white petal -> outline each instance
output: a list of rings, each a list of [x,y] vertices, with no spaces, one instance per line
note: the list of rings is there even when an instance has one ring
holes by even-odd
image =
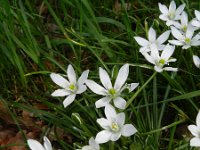
[[[62,96],[60,97],[65,96],[66,96],[70,94],[70,92],[64,89],[57,89],[59,90],[55,90],[51,95],[52,96],[56,96],[54,97]]]
[[[129,64],[126,64],[122,66],[119,71],[115,82],[114,89],[116,89],[118,91],[120,89],[127,79],[129,72]]]
[[[199,131],[200,128],[195,125],[190,125],[189,124],[188,129],[191,133],[193,136],[198,137],[199,137],[200,129]]]
[[[117,123],[120,127],[124,125],[125,121],[125,113],[119,113],[118,115],[117,113],[116,120]]]
[[[106,90],[101,86],[95,82],[91,80],[87,80],[86,83],[87,87],[88,86],[90,90],[99,95],[104,95],[105,96],[106,94]]]
[[[186,33],[186,37],[191,39],[194,33],[195,28],[192,26],[188,26]]]
[[[200,147],[200,138],[195,137],[191,139],[190,142],[190,146],[199,147]]]
[[[157,72],[162,72],[163,70],[164,69],[159,66],[154,66],[154,70]]]
[[[192,38],[192,42],[195,42],[200,40],[200,35],[198,34],[197,34]]]
[[[167,21],[168,19],[167,15],[166,14],[163,14],[159,15],[159,18],[164,21]]]
[[[183,25],[187,25],[188,23],[188,16],[186,12],[184,10],[181,16],[181,24]]]
[[[113,99],[114,104],[117,108],[121,109],[125,109],[126,105],[126,101],[121,97],[116,97],[118,98]]]
[[[116,141],[120,138],[121,134],[121,132],[117,132],[119,133],[113,133],[111,136],[110,140],[112,141]]]
[[[101,119],[97,119],[97,123],[104,129],[108,130],[111,123],[110,121],[104,118],[99,118]]]
[[[191,47],[191,45],[184,45],[183,44],[182,49],[187,49]]]
[[[158,50],[161,51],[163,50],[166,45],[162,44],[160,45],[158,45]]]
[[[200,21],[200,11],[195,10],[195,14],[196,18]]]
[[[28,139],[27,141],[28,145],[31,150],[45,150],[45,148],[37,141],[32,139]]]
[[[200,68],[200,58],[198,56],[194,55],[193,54],[193,59],[194,63],[197,68]]]
[[[172,34],[176,39],[180,41],[184,39],[184,37],[179,30],[172,26],[171,25],[171,30]]]
[[[170,62],[176,62],[178,60],[174,58],[170,58],[167,62],[169,63]]]
[[[106,105],[105,110],[105,114],[107,119],[109,120],[113,120],[113,118],[116,118],[117,112],[116,114],[115,108],[111,105]]]
[[[103,69],[100,67],[99,70],[99,74],[101,82],[104,86],[106,89],[111,89],[112,87],[111,81],[109,76],[107,72]]]
[[[174,22],[174,24],[173,24],[177,29],[181,29],[182,27],[182,25],[178,22]]]
[[[169,30],[165,32],[158,37],[157,41],[159,44],[163,44],[169,37],[171,31]]]
[[[78,85],[78,91],[77,89],[76,94],[80,94],[86,91],[87,89],[86,85],[80,84],[82,85]]]
[[[76,83],[76,74],[74,70],[74,69],[71,64],[69,64],[67,70],[67,75],[70,82],[70,83],[74,83],[72,84]]]
[[[132,84],[128,84],[127,88],[129,89],[129,92],[131,92],[136,88],[138,87],[139,83],[130,83]]]
[[[65,108],[73,102],[76,96],[76,94],[72,94],[68,96],[67,96],[63,102],[63,104]]]
[[[166,6],[160,3],[158,3],[159,7],[159,9],[163,14],[167,14],[169,10],[168,9]]]
[[[168,40],[168,42],[174,45],[182,46],[183,44],[183,42],[176,40]]]
[[[99,150],[100,149],[99,144],[95,141],[93,137],[92,136],[89,140],[89,145],[93,147],[94,148],[96,149],[94,150]]]
[[[60,86],[60,87],[65,88],[69,85],[69,83],[65,78],[60,75],[55,73],[51,73],[50,76],[54,83],[55,83]]]
[[[104,130],[100,132],[96,135],[95,141],[100,144],[103,143],[105,143],[109,141],[111,137],[112,133],[112,132],[105,130]]]
[[[169,18],[166,23],[167,26],[170,26],[174,24],[175,22],[173,20],[169,20]]]
[[[200,21],[196,20],[192,20],[191,24],[196,27],[200,27]]]
[[[137,129],[131,124],[127,124],[123,126],[121,130],[122,135],[126,137],[130,136],[136,133],[137,131]]]
[[[177,9],[176,12],[175,16],[176,15],[180,15],[183,11],[185,7],[185,4],[180,5]]]
[[[176,72],[178,71],[178,68],[166,67],[164,67],[163,70],[167,71],[171,71]]]
[[[85,145],[87,146],[83,146],[82,149],[75,149],[78,150],[93,150],[93,147],[89,145]]]
[[[196,123],[199,128],[200,128],[200,111],[199,111],[196,118]]]
[[[200,40],[196,41],[192,41],[191,44],[193,46],[199,46],[200,44]]]
[[[149,43],[150,42],[145,39],[141,37],[135,36],[134,38],[139,45],[142,46],[147,46]]]
[[[96,109],[97,108],[104,107],[109,104],[109,103],[111,99],[107,97],[104,97],[95,102]]]
[[[149,52],[150,50],[148,46],[144,46],[146,47],[141,47],[139,50],[140,53]]]
[[[85,70],[81,75],[79,78],[77,83],[80,84],[84,84],[86,81],[88,77],[89,71],[90,70]]]
[[[172,45],[167,44],[162,52],[161,57],[161,59],[164,59],[166,61],[171,57],[174,52],[175,48],[175,46],[170,46]]]
[[[148,38],[150,42],[155,42],[156,38],[156,34],[155,30],[151,27],[148,32]]]
[[[171,2],[169,6],[169,12],[172,12],[176,10],[176,5],[174,1],[171,1]]]
[[[156,60],[160,59],[159,52],[158,48],[156,44],[152,44],[150,48],[151,50],[151,57],[155,60]]]
[[[147,53],[142,53],[142,54],[148,62],[153,63],[151,64],[155,64],[155,62],[153,58],[154,57],[152,57]]]
[[[43,136],[45,150],[52,150],[52,146],[50,141],[49,140],[45,135],[44,138]]]

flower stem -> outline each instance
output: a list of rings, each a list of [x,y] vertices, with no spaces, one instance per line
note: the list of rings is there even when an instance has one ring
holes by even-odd
[[[109,150],[114,150],[114,141],[111,141],[110,144]]]
[[[162,131],[163,130],[165,130],[174,126],[182,123],[185,122],[186,119],[184,118],[180,120],[172,123],[168,125],[158,129],[150,131],[151,132],[141,133],[141,135],[147,135],[151,134]]]
[[[125,109],[130,105],[135,98],[146,86],[155,76],[157,73],[158,72],[154,72],[152,76],[143,84],[141,88],[139,88],[133,96],[127,101],[126,108]]]

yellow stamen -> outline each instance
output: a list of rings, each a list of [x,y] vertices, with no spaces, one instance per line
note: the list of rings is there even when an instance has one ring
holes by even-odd
[[[164,59],[160,59],[162,60],[159,60],[159,63],[163,65],[165,64],[165,60]]]
[[[116,132],[119,131],[119,127],[117,123],[113,122],[111,126],[112,131]]]

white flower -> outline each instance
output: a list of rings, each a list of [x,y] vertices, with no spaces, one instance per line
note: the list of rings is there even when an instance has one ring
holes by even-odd
[[[86,81],[88,76],[89,70],[84,71],[78,80],[79,81],[77,81],[75,72],[72,66],[70,64],[67,69],[67,75],[69,80],[67,80],[60,75],[52,72],[50,76],[53,81],[54,82],[61,87],[61,89],[55,90],[51,95],[56,97],[57,96],[67,96],[63,102],[64,107],[66,107],[71,104],[74,100],[76,96],[76,94],[80,94],[84,92],[87,88],[85,84],[85,80]]]
[[[87,80],[86,83],[87,86],[95,93],[99,95],[103,95],[104,97],[95,102],[96,108],[105,107],[112,99],[114,104],[117,108],[124,109],[125,109],[126,103],[126,102],[120,95],[122,91],[126,88],[128,88],[130,93],[132,91],[138,86],[138,83],[125,84],[125,82],[128,76],[129,72],[129,66],[128,64],[124,64],[120,69],[118,73],[115,83],[113,88],[110,78],[108,74],[105,70],[100,67],[99,70],[100,80],[104,87],[101,86],[95,82],[91,80]]]
[[[184,33],[186,33],[187,29],[190,24],[191,27],[191,24],[188,20],[188,15],[184,10],[182,14],[181,15],[180,22],[181,23],[177,22],[173,25],[178,29]]]
[[[89,145],[83,146],[82,149],[76,149],[79,150],[100,150],[100,148],[99,144],[95,141],[93,137],[92,136],[89,140]]]
[[[44,143],[43,145],[41,144],[37,141],[33,139],[29,139],[27,140],[28,146],[29,146],[31,150],[52,150],[52,146],[50,141],[49,140],[46,136],[43,137]]]
[[[96,136],[95,141],[100,144],[101,143],[105,143],[109,141],[109,140],[113,141],[117,141],[120,137],[121,135],[127,137],[128,137],[136,133],[137,131],[135,127],[131,124],[125,124],[124,126],[125,119],[125,115],[126,114],[122,113],[117,114],[115,110],[111,105],[107,105],[105,108],[105,112],[106,118],[103,118],[97,119],[97,121],[104,130],[99,132]]]
[[[192,25],[199,28],[200,26],[200,11],[195,10],[195,14],[196,18],[192,20]]]
[[[191,132],[194,137],[190,140],[190,146],[199,147],[200,147],[200,111],[199,111],[197,116],[196,119],[196,125],[189,125],[188,128],[190,132]]]
[[[156,31],[151,27],[148,32],[148,40],[145,39],[141,37],[135,36],[134,38],[141,47],[140,50],[141,53],[145,52],[149,52],[150,51],[150,47],[152,44],[156,44],[159,50],[162,50],[164,46],[163,44],[168,38],[170,34],[170,30],[167,31],[162,34],[156,39]]]
[[[180,5],[176,10],[176,5],[174,1],[171,1],[170,6],[169,4],[169,8],[168,10],[167,6],[160,3],[158,4],[159,6],[159,8],[162,14],[159,17],[161,20],[166,21],[166,25],[169,26],[174,25],[174,23],[176,23],[179,19],[180,21],[181,15],[181,14],[183,11],[185,7],[185,4]]]
[[[170,58],[174,52],[175,48],[175,46],[170,46],[172,45],[167,44],[164,48],[160,56],[159,52],[156,46],[157,45],[153,45],[151,46],[151,50],[150,54],[148,53],[143,53],[143,55],[146,59],[148,61],[154,65],[154,70],[158,72],[162,72],[163,70],[170,71],[178,71],[178,69],[176,68],[168,67],[164,67],[164,66],[169,64],[169,62],[175,62],[176,60],[177,59],[172,59]]]
[[[181,33],[181,31],[172,26],[171,25],[171,29],[172,35],[178,40],[169,40],[169,43],[180,46],[182,46],[182,49],[187,49],[191,47],[192,46],[199,46],[200,44],[200,35],[198,34],[193,37],[193,36],[195,29],[193,26],[188,26],[188,27],[185,34]]]
[[[200,68],[200,58],[198,56],[194,55],[193,56],[193,61],[196,67],[199,68]]]

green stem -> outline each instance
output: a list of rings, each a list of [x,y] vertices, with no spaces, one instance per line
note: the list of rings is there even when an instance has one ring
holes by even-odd
[[[138,89],[134,95],[127,101],[126,108],[130,105],[135,98],[146,86],[155,76],[157,73],[158,72],[154,72],[152,76],[142,85],[142,87]]]
[[[110,144],[109,150],[114,150],[114,141],[111,141]]]
[[[152,134],[158,132],[160,132],[167,129],[182,123],[185,122],[185,118],[178,121],[174,122],[173,123],[158,129],[150,131],[151,132],[141,133],[141,135],[147,135]]]

